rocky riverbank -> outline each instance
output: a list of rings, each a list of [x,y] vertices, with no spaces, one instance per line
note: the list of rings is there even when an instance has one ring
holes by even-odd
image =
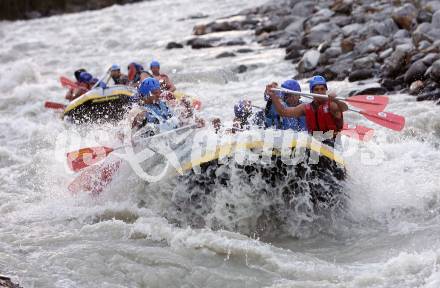
[[[21,0],[2,0],[0,3],[0,20],[10,20],[31,19],[50,16],[58,14],[73,13],[88,10],[92,10],[101,9],[116,4],[120,5],[142,1],[143,0],[67,0],[47,0],[43,1]]]
[[[22,287],[17,284],[14,284],[9,277],[7,277],[0,275],[0,288],[20,288]]]
[[[306,78],[318,73],[330,80],[341,80],[358,81],[375,78],[387,92],[406,92],[416,96],[419,101],[440,99],[440,35],[440,1],[368,1],[342,0],[310,1],[287,0],[289,1],[272,1],[262,6],[240,12],[236,15],[204,24],[196,25],[193,32],[196,37],[186,43],[196,49],[220,46],[241,45],[240,39],[230,42],[215,36],[210,37],[210,33],[251,29],[255,31],[255,40],[262,45],[286,49],[285,59],[292,62],[298,73],[292,77],[299,79]]]

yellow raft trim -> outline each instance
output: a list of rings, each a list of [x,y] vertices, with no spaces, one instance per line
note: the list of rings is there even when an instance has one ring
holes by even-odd
[[[63,113],[65,115],[71,111],[77,108],[87,102],[91,100],[93,103],[97,103],[109,101],[117,99],[120,95],[131,96],[134,94],[128,90],[114,90],[110,95],[106,96],[94,93],[90,94],[85,94],[77,99],[71,102],[65,109]],[[184,97],[189,97],[193,102],[199,100],[195,97],[179,91],[175,91],[174,94],[178,101]]]
[[[97,99],[92,100],[92,103],[97,103],[109,101],[118,99],[119,98],[119,94],[118,96],[109,96]]]
[[[131,96],[134,94],[133,93],[127,90],[114,90],[110,95],[106,96],[104,96],[100,94],[95,93],[87,94],[87,93],[73,101],[66,107],[63,114],[65,115],[69,112],[77,108],[87,102],[93,99],[94,103],[99,102],[103,102],[112,100],[117,99],[119,95]]]
[[[260,140],[258,141],[249,142],[243,143],[236,143],[236,142],[223,145],[219,147],[214,151],[211,151],[205,154],[205,155],[194,161],[189,162],[185,165],[178,169],[178,173],[182,174],[183,172],[191,169],[204,163],[208,162],[227,156],[231,156],[232,152],[234,152],[240,149],[248,149],[263,148],[265,142]],[[319,142],[315,141],[304,143],[303,141],[298,144],[296,140],[293,140],[288,147],[293,148],[299,144],[303,147],[315,152],[332,160],[343,166],[345,165],[343,158],[332,149],[328,146]],[[276,154],[275,149],[272,153],[273,155]]]

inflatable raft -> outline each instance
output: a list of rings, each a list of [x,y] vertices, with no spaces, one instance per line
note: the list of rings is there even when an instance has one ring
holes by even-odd
[[[65,109],[63,113],[63,117],[76,124],[91,123],[96,123],[114,121],[120,121],[126,113],[130,103],[129,101],[129,97],[133,96],[136,90],[127,86],[117,85],[105,89],[99,88],[99,87],[89,91],[83,95],[69,103],[69,104]]]
[[[306,133],[299,133],[288,130],[252,130],[230,135],[220,135],[206,129],[188,129],[164,138],[158,137],[153,139],[147,138],[134,147],[127,149],[119,154],[111,154],[107,160],[98,166],[90,167],[74,180],[69,189],[76,193],[83,191],[96,195],[106,190],[111,184],[121,185],[135,175],[146,182],[146,192],[141,194],[143,203],[153,203],[166,193],[175,209],[180,215],[177,219],[204,218],[218,207],[217,198],[229,193],[233,194],[245,187],[251,189],[247,196],[258,202],[263,198],[271,200],[275,206],[293,207],[299,199],[307,199],[312,206],[321,207],[332,207],[343,204],[344,199],[343,186],[345,175],[345,168],[342,156],[333,147],[321,143]],[[231,210],[237,203],[233,199],[223,203]],[[164,187],[172,190],[164,191]]]
[[[136,93],[136,89],[128,86],[116,85],[103,89],[99,87],[89,91],[83,95],[69,103],[63,112],[63,117],[76,124],[92,123],[115,122],[122,120],[124,116],[130,108],[130,97]],[[174,94],[176,100],[180,100],[184,98],[189,98],[192,104],[195,109],[200,109],[202,103],[197,99],[184,93],[176,91]]]

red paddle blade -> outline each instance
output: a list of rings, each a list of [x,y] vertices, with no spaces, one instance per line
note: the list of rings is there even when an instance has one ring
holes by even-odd
[[[361,141],[368,141],[372,138],[374,134],[374,130],[370,128],[364,126],[358,125],[354,125],[345,123],[341,132],[342,134],[352,138],[354,138]]]
[[[369,120],[377,124],[388,128],[396,131],[400,131],[404,128],[405,122],[405,118],[402,116],[398,115],[388,112],[363,111],[362,111],[359,111],[359,113],[366,117]]]
[[[66,106],[67,105],[61,104],[63,103],[58,103],[54,102],[46,101],[44,105],[45,108],[57,110],[64,110]]]
[[[76,194],[82,191],[90,193],[93,196],[98,196],[108,184],[112,181],[113,175],[117,172],[120,165],[122,161],[118,159],[117,161],[109,163],[104,162],[100,165],[93,166],[88,169],[84,171],[72,181],[68,187],[68,189],[72,194]]]
[[[83,148],[79,150],[67,153],[67,159],[68,165],[74,172],[78,172],[82,169],[97,163],[106,157],[110,153],[114,150],[109,147],[101,146],[103,147],[93,147]]]
[[[363,110],[376,111],[383,111],[387,105],[389,101],[388,97],[387,96],[375,95],[356,95],[345,99],[346,102],[355,107],[359,108]]]
[[[135,65],[134,64],[130,64],[128,71],[128,77],[129,81],[133,81],[135,77],[136,71]]]
[[[77,83],[64,76],[61,76],[60,78],[60,82],[63,87],[73,89],[79,88],[78,87]]]
[[[202,104],[200,100],[194,99],[192,101],[192,107],[193,105],[194,109],[199,110],[201,109]]]

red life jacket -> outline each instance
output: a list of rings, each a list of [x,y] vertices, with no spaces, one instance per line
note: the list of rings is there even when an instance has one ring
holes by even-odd
[[[305,114],[306,118],[307,126],[309,133],[313,133],[315,131],[321,131],[324,133],[331,130],[335,132],[339,132],[342,128],[343,125],[337,125],[343,123],[343,118],[339,120],[334,118],[329,109],[329,103],[328,101],[318,106],[317,110],[314,109],[313,102],[306,105],[305,108]]]

